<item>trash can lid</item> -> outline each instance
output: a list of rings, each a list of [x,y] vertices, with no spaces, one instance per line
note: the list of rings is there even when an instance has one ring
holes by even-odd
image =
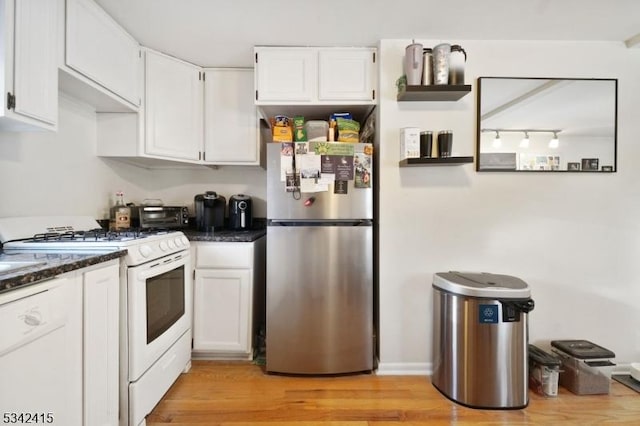
[[[442,272],[434,274],[433,286],[451,293],[468,296],[484,298],[517,299],[526,299],[530,297],[530,287],[522,280],[513,276],[480,272],[463,272],[451,271],[449,272]]]
[[[551,346],[578,359],[606,359],[615,357],[615,353],[603,347],[586,340],[555,340],[551,342]]]
[[[528,355],[529,359],[541,365],[552,367],[560,367],[562,363],[560,358],[552,354],[550,354],[539,348],[529,343],[528,348]]]

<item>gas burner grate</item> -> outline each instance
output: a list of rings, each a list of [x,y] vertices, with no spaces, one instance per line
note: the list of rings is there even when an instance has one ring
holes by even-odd
[[[112,242],[136,240],[155,235],[162,235],[171,232],[167,229],[155,228],[132,228],[121,230],[108,230],[101,228],[96,228],[85,231],[75,231],[71,230],[62,232],[48,232],[34,235],[33,237],[24,241],[28,243],[68,242]]]

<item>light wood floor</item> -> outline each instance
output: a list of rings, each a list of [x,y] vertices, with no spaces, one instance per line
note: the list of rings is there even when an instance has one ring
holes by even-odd
[[[471,424],[539,424],[543,425],[572,424],[597,425],[607,423],[640,425],[640,394],[613,380],[610,395],[588,396],[576,396],[561,387],[556,398],[545,398],[530,392],[530,406],[521,410],[482,410],[465,408],[450,401],[439,393],[431,384],[428,376],[391,376],[359,375],[335,377],[294,377],[265,374],[262,367],[245,362],[193,361],[192,371],[181,376],[147,418],[147,426],[170,424],[174,426],[200,425],[225,426],[259,425],[264,426],[286,425],[307,426],[366,426]]]

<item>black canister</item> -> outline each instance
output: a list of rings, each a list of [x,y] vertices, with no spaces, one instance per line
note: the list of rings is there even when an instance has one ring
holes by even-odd
[[[420,156],[424,158],[430,158],[432,155],[432,147],[433,133],[430,131],[424,131],[420,133]]]
[[[438,156],[442,158],[450,157],[452,148],[452,132],[448,130],[446,131],[442,131],[438,132],[437,142]]]

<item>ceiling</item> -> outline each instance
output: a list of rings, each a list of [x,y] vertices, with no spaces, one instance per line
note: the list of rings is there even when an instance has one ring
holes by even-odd
[[[563,137],[568,136],[582,138],[605,137],[611,140],[615,139],[616,111],[616,81],[608,79],[597,80],[593,79],[551,79],[509,78],[480,78],[480,86],[481,100],[480,104],[481,128],[486,129],[513,131],[517,129],[524,131],[528,129],[532,132],[539,132],[543,130],[557,130]]]
[[[143,45],[201,66],[218,67],[252,67],[252,48],[256,45],[349,46],[376,46],[380,39],[479,40],[540,40],[619,41],[640,48],[640,1],[636,0],[396,0],[232,0],[95,0]]]

